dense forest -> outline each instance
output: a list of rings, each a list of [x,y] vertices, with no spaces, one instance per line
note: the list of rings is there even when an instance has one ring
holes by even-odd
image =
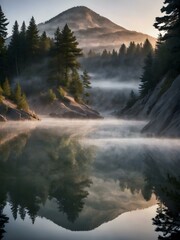
[[[7,30],[8,21],[0,6],[0,73],[1,71],[0,80],[0,101],[5,97],[16,102],[19,108],[28,109],[28,104],[26,100],[26,95],[22,92],[21,87],[25,89],[27,94],[32,95],[35,91],[39,93],[39,90],[43,91],[43,96],[45,100],[50,102],[56,99],[62,99],[66,91],[73,96],[76,101],[83,102],[87,101],[88,97],[88,90],[90,87],[90,78],[86,70],[80,76],[79,72],[80,66],[78,58],[83,55],[82,49],[78,48],[78,43],[73,33],[66,24],[61,32],[59,28],[55,31],[53,39],[48,38],[45,31],[40,36],[34,17],[32,17],[27,28],[24,21],[20,29],[17,20],[14,24],[9,44],[6,44]],[[42,87],[37,85],[42,85],[37,82],[31,82],[32,86],[28,83],[32,77],[37,75],[43,78],[44,76]]]

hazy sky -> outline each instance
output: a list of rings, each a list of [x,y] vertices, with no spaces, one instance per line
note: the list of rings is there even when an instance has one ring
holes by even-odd
[[[12,31],[12,26],[16,19],[21,26],[23,20],[28,24],[30,19],[33,15],[35,18],[37,23],[43,22],[57,15],[63,11],[75,6],[86,6],[90,8],[101,15],[106,17],[123,27],[132,30],[143,32],[152,35],[156,37],[158,33],[156,29],[152,26],[155,20],[155,16],[160,16],[160,9],[163,5],[163,0],[150,0],[152,1],[144,0],[0,0],[0,4],[2,7],[4,13],[8,19],[10,23],[8,27],[9,35]]]

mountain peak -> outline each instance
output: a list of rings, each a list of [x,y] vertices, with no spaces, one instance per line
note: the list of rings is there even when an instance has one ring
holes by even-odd
[[[49,20],[44,23],[39,24],[38,27],[40,32],[46,31],[49,36],[53,38],[54,34],[58,26],[62,30],[67,23],[70,28],[75,34],[77,38],[81,48],[86,49],[105,49],[112,50],[113,48],[118,49],[123,42],[127,45],[132,41],[134,41],[137,43],[141,43],[143,42],[148,38],[154,46],[155,44],[155,39],[152,37],[145,34],[134,32],[136,31],[130,31],[114,23],[107,18],[102,16],[85,6],[77,6],[64,11],[53,18]]]
[[[64,23],[67,23],[72,30],[74,31],[82,29],[93,28],[103,28],[101,27],[108,28],[114,28],[119,30],[123,30],[125,29],[112,22],[108,19],[102,16],[101,16],[92,10],[85,6],[76,6],[64,11],[53,18],[44,23],[47,24],[55,24],[59,23],[60,26],[59,26],[62,30],[61,21],[64,25]]]

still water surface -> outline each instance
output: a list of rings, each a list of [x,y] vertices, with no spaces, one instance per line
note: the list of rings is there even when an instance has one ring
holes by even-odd
[[[156,240],[159,236],[163,236],[167,239],[179,239],[180,223],[179,215],[180,205],[180,139],[162,139],[148,138],[139,134],[146,122],[136,121],[129,121],[110,119],[95,121],[80,121],[44,119],[40,122],[9,123],[1,124],[0,129],[0,239],[14,240],[49,239],[54,240],[58,239],[69,240],[73,239],[126,240]]]

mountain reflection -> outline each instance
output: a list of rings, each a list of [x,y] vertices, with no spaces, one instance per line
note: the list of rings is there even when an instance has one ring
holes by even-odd
[[[171,237],[179,235],[180,186],[179,171],[177,167],[179,164],[179,152],[174,150],[173,153],[156,148],[137,146],[110,145],[100,148],[89,145],[83,144],[76,135],[57,131],[54,129],[49,130],[40,128],[34,130],[9,134],[1,132],[0,139],[0,239],[2,238],[5,226],[8,222],[8,218],[3,214],[3,210],[7,203],[9,203],[14,220],[19,216],[23,221],[28,215],[34,223],[37,216],[45,217],[65,228],[73,230],[90,230],[99,226],[103,223],[112,220],[124,212],[151,206],[157,202],[153,198],[154,194],[160,203],[157,215],[153,220],[153,224],[157,226],[156,230],[160,232],[160,239],[176,239]]]

